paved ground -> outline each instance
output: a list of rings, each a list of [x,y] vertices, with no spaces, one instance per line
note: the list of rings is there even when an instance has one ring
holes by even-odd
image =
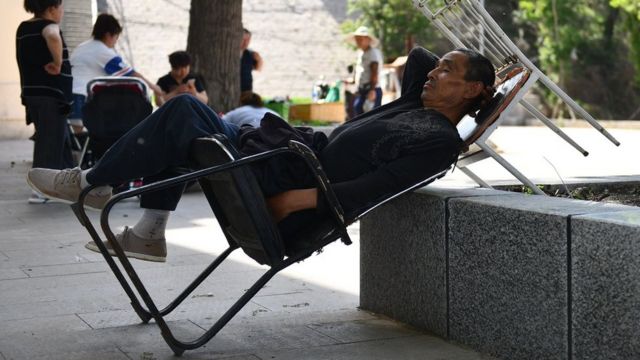
[[[574,128],[563,128],[565,132],[590,153],[586,158],[546,127],[501,127],[489,138],[497,147],[503,157],[537,184],[559,184],[563,182],[624,181],[640,181],[640,162],[637,157],[640,152],[640,122],[625,122],[626,128],[609,128],[610,133],[620,141],[621,145],[616,147],[592,127]],[[494,185],[517,183],[514,177],[492,159],[487,159],[468,167],[482,178]],[[433,185],[450,187],[475,185],[461,171],[455,171]]]
[[[75,219],[67,204],[30,205],[25,202],[30,192],[23,179],[29,165],[31,143],[27,141],[5,141],[0,143],[0,334],[0,359],[172,359],[173,354],[163,340],[155,324],[141,325],[122,290],[100,255],[83,249],[89,237]],[[488,359],[479,354],[391,320],[358,310],[359,265],[358,230],[357,225],[350,229],[355,243],[350,248],[338,243],[328,246],[321,256],[315,256],[277,276],[206,347],[183,354],[184,359],[435,359]],[[224,241],[201,194],[187,194],[169,223],[168,238],[170,254],[166,265],[135,261],[134,265],[160,303],[165,304],[181,290],[180,286],[206,266],[223,248]],[[220,269],[221,273],[204,284],[170,317],[171,325],[183,339],[198,336],[264,270],[239,254]],[[140,213],[136,202],[127,202],[115,209],[114,226],[133,225]],[[90,216],[95,220],[99,214],[93,211]]]
[[[28,141],[5,141],[0,143],[0,284],[0,359],[168,359],[173,357],[154,324],[140,325],[123,292],[100,256],[82,248],[89,237],[64,204],[27,205],[29,190],[24,181],[31,145]],[[355,242],[350,248],[338,243],[330,245],[321,256],[315,256],[276,277],[206,347],[184,354],[184,359],[487,359],[481,355],[390,320],[358,310],[358,225],[350,229]],[[498,130],[491,139],[504,153],[505,157],[535,181],[558,182],[558,176],[549,163],[554,165],[565,181],[600,180],[613,177],[635,181],[640,173],[638,130],[613,129],[612,133],[624,143],[617,149],[592,129],[566,129],[593,154],[585,159],[545,128],[505,128]],[[200,194],[187,194],[169,223],[168,238],[170,255],[166,264],[135,262],[136,268],[151,287],[150,291],[164,304],[179,291],[180,286],[212,260],[223,248],[222,236]],[[177,332],[186,338],[200,333],[264,270],[239,254],[221,269],[221,273],[198,289],[170,319]],[[494,183],[514,182],[510,175],[489,159],[472,166],[480,176]],[[127,202],[115,210],[114,225],[134,224],[140,213],[136,202]],[[450,187],[469,186],[473,184],[459,170],[433,185]],[[98,212],[90,214],[96,220]]]

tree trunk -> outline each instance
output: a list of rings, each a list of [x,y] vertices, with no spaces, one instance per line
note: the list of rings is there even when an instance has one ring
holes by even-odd
[[[608,6],[608,13],[604,25],[604,31],[603,35],[604,45],[609,50],[613,48],[613,38],[615,31],[615,26],[619,16],[619,9]]]
[[[240,93],[240,47],[242,36],[242,0],[191,0],[190,19],[187,50],[192,57],[192,70],[203,78],[209,98],[209,105],[218,112],[225,112],[238,106]]]

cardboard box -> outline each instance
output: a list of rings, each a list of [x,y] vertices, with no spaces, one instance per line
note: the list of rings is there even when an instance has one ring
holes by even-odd
[[[305,121],[314,120],[334,122],[338,122],[340,123],[344,122],[346,116],[343,102],[333,102],[329,103],[319,103],[303,104],[291,105],[289,111],[289,118],[293,120],[300,120]]]

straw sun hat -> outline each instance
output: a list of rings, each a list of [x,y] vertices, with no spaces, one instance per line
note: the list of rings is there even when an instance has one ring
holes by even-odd
[[[371,40],[371,44],[369,44],[373,47],[377,47],[379,43],[379,41],[370,31],[367,26],[359,26],[354,32],[347,35],[346,40],[355,44],[355,37],[358,36],[365,36],[370,38]]]

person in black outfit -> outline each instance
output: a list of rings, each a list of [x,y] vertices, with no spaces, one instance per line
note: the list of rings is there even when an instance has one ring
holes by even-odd
[[[253,78],[252,74],[253,70],[261,71],[263,61],[259,53],[248,48],[251,40],[251,32],[244,27],[241,45],[240,74],[241,93],[249,92],[253,91]]]
[[[245,156],[284,145],[291,139],[302,140],[314,148],[348,220],[379,201],[445,169],[454,162],[464,146],[455,126],[464,115],[477,112],[493,96],[494,70],[489,60],[474,51],[459,49],[445,54],[441,59],[422,48],[415,48],[409,55],[403,81],[402,97],[392,102],[353,119],[335,129],[328,139],[320,134],[292,128],[283,120],[272,114],[264,117],[260,128],[239,128],[219,119],[214,112],[189,96],[176,97],[117,142],[92,169],[83,171],[76,169],[61,171],[34,169],[28,175],[31,183],[38,189],[52,196],[65,196],[68,201],[76,200],[80,189],[90,184],[100,185],[121,182],[128,179],[161,174],[169,168],[187,164],[192,139],[222,132]],[[273,215],[286,235],[326,212],[326,206],[319,197],[313,181],[300,163],[287,158],[277,157],[252,167]],[[163,223],[145,214],[133,230],[127,229],[118,238],[131,256],[149,260],[165,258],[166,248],[150,258],[144,254],[155,243],[164,243],[164,226],[137,226],[141,223]],[[153,200],[142,198],[141,207],[169,212],[175,209],[183,189],[148,194]],[[109,194],[97,194],[94,198],[96,203],[108,201]],[[132,244],[146,244],[145,248],[137,251]],[[86,247],[97,250],[91,243]]]
[[[63,9],[62,0],[24,0],[24,7],[27,12],[33,13],[34,17],[19,24],[16,35],[16,51],[21,83],[21,100],[26,109],[27,124],[33,123],[35,127],[33,161],[33,167],[56,169],[63,169],[73,165],[68,138],[67,116],[70,112],[72,100],[72,77],[67,48],[58,24],[62,21]],[[49,199],[34,192],[29,200],[30,203],[44,203]]]
[[[161,89],[162,93],[157,95],[156,99],[156,103],[160,106],[177,95],[188,93],[192,95],[205,104],[208,102],[208,96],[205,87],[201,78],[191,72],[191,56],[185,51],[177,51],[169,54],[169,62],[171,66],[171,71],[164,76],[158,79],[157,84]]]

